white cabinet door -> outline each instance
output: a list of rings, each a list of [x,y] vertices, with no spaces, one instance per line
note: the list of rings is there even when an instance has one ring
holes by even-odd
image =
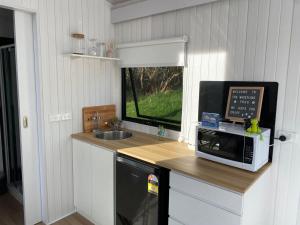
[[[170,190],[169,209],[169,213],[170,217],[178,219],[178,221],[182,221],[186,225],[240,225],[240,217],[225,210],[214,206],[200,200],[184,194],[175,191],[171,189]]]
[[[91,165],[92,157],[92,152],[91,145],[86,144],[80,141],[74,140],[73,142],[74,174],[74,203],[77,211],[81,214],[91,220],[92,204],[92,163]]]
[[[74,203],[78,212],[97,225],[114,225],[115,220],[114,218],[115,212],[114,201],[114,167],[115,169],[114,160],[114,152],[82,142],[77,140],[73,140],[74,175]]]
[[[180,192],[190,194],[188,195],[194,196],[201,200],[229,211],[241,216],[242,212],[243,196],[240,194],[236,193],[213,186],[199,180],[194,179],[174,172],[170,172],[170,188]]]
[[[107,150],[92,146],[92,173],[92,220],[98,225],[114,225],[114,153]]]

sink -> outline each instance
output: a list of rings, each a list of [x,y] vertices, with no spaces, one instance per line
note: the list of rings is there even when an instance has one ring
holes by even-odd
[[[117,130],[119,131],[96,131],[95,133],[95,137],[100,139],[107,140],[119,140],[126,139],[132,137],[132,133],[127,131],[121,131]]]

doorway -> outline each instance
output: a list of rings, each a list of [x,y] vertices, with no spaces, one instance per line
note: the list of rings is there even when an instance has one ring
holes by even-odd
[[[1,211],[5,212],[6,216],[1,216],[0,221],[2,220],[15,219],[20,224],[24,224],[23,207],[23,198],[22,165],[21,157],[20,136],[18,91],[16,65],[15,39],[14,26],[14,11],[0,8],[0,203]],[[7,222],[2,221],[3,225]],[[8,208],[10,212],[6,210]]]
[[[41,221],[41,188],[40,183],[38,130],[37,126],[38,122],[37,97],[36,87],[35,54],[34,39],[33,14],[22,11],[0,8],[0,41],[3,40],[0,44],[0,224],[27,225],[36,224]]]
[[[22,223],[22,210],[23,198],[22,175],[21,150],[20,145],[19,116],[17,84],[16,62],[15,51],[14,26],[14,11],[0,8],[0,87],[0,196],[0,205],[15,205],[14,216],[19,215],[18,221]]]

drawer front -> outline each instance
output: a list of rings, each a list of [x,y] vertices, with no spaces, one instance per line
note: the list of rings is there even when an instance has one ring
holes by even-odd
[[[175,218],[180,221],[186,225],[240,225],[240,220],[241,220],[240,216],[236,215],[225,210],[221,209],[209,204],[175,191],[170,188],[170,192],[169,213],[170,217]]]
[[[208,184],[199,180],[194,180],[196,179],[186,177],[186,176],[171,172],[170,177],[170,184],[171,188],[180,192],[185,193],[189,195],[194,196],[200,200],[211,204],[224,209],[238,215],[242,215],[243,198],[241,194],[240,194],[225,190],[221,188],[214,186]]]
[[[170,218],[169,219],[169,220],[168,224],[171,225],[184,225],[182,224],[177,222]]]

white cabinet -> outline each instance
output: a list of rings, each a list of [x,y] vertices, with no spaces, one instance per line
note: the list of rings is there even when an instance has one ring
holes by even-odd
[[[200,225],[240,225],[240,216],[234,214],[210,204],[176,191],[170,189],[170,206],[169,210],[171,215],[178,219],[180,221],[187,225],[191,225],[195,224]]]
[[[73,140],[73,154],[74,176],[74,203],[77,211],[88,219],[95,223],[97,225],[114,225],[114,216],[115,212],[114,199],[114,171],[115,153],[105,149],[91,145],[87,143],[76,140]]]
[[[75,206],[78,212],[82,213],[85,217],[91,218],[92,197],[91,192],[92,194],[92,168],[91,164],[92,154],[92,147],[80,141],[74,140],[73,143],[73,157],[74,191],[74,200]]]
[[[176,173],[171,172],[170,177],[170,190],[169,207],[170,225],[243,225],[271,225],[271,217],[270,210],[266,210],[271,203],[272,189],[271,170],[269,169],[255,182],[249,190],[244,193],[238,193],[208,184],[205,182]]]

